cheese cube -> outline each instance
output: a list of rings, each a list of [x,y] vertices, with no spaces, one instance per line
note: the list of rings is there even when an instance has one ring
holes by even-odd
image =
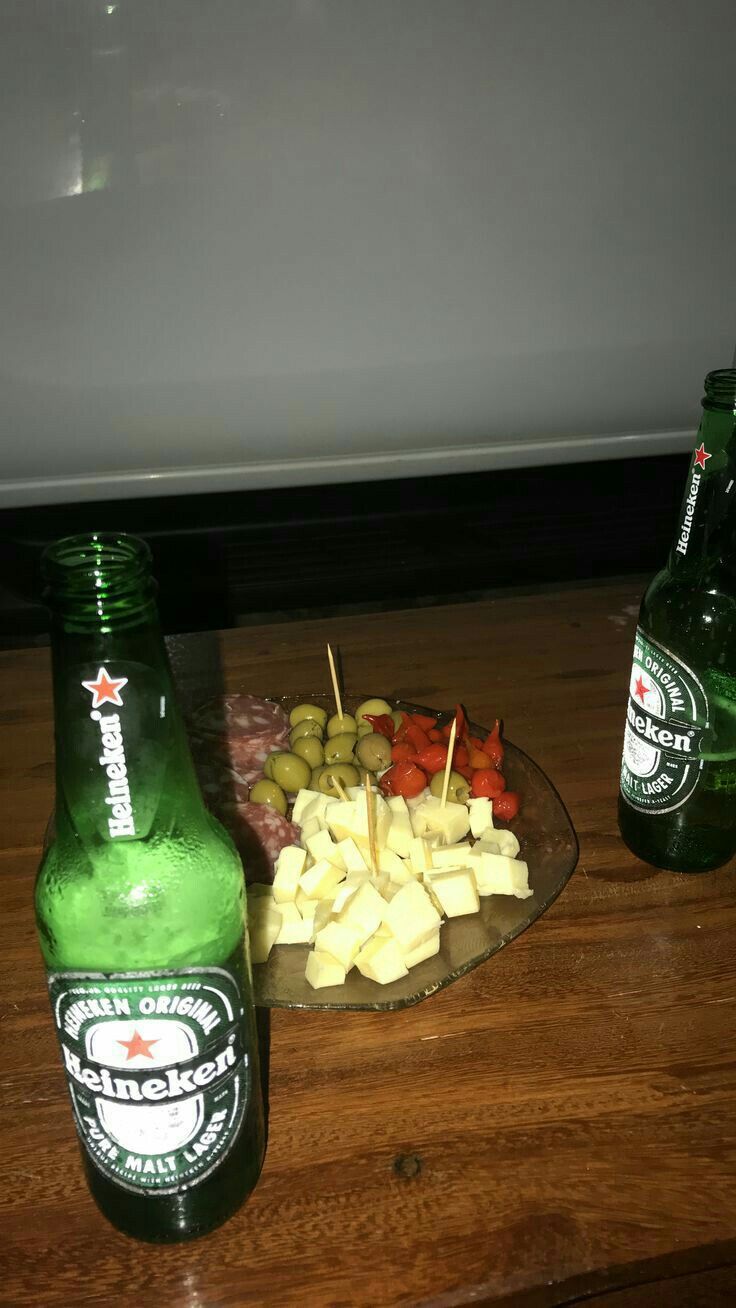
[[[470,831],[474,838],[481,838],[486,830],[493,827],[492,814],[492,803],[489,797],[470,798],[468,805],[470,824]]]
[[[400,796],[394,796],[389,798],[387,802],[391,813],[391,821],[386,840],[386,847],[403,858],[408,856],[412,839],[414,835],[410,815],[405,800]]]
[[[331,805],[325,814],[325,824],[337,842],[353,837],[355,824],[355,804],[351,801],[339,801]]]
[[[294,802],[292,812],[292,821],[297,825],[302,826],[305,815],[305,810],[312,804],[322,798],[321,792],[305,788],[298,791]]]
[[[408,816],[408,809],[406,800],[401,796],[389,796],[386,800],[388,806],[391,811],[392,815],[402,814]]]
[[[355,887],[372,880],[372,873],[365,867],[362,869],[348,872],[345,878],[345,884]]]
[[[381,850],[385,845],[391,822],[391,811],[382,795],[373,790],[371,796],[374,818],[376,847]],[[355,800],[354,811],[353,830],[349,832],[360,846],[367,846],[369,840],[367,798],[366,792],[362,791],[361,795]]]
[[[380,925],[374,933],[373,938],[393,938],[393,934],[385,921],[382,921]]]
[[[432,850],[432,868],[463,867],[467,866],[467,858],[472,848],[469,842],[461,842],[461,843],[448,846],[442,846]]]
[[[443,912],[449,918],[478,912],[480,906],[477,886],[474,874],[470,869],[449,868],[427,873],[428,883],[441,906]]]
[[[325,859],[344,870],[344,863],[337,851],[337,847],[328,829],[320,829],[319,831],[305,840],[306,848],[315,862]]]
[[[363,854],[352,838],[348,837],[340,841],[335,846],[335,855],[339,856],[334,859],[338,866],[344,865],[347,872],[367,870],[367,865]]]
[[[329,954],[314,949],[308,955],[305,973],[306,978],[310,985],[316,989],[333,986],[338,986],[344,983],[346,975],[345,968]]]
[[[406,814],[392,814],[391,823],[386,839],[386,847],[402,857],[407,857],[414,833],[408,810]]]
[[[493,838],[498,846],[499,853],[511,858],[516,858],[520,850],[520,845],[515,833],[507,829],[499,829],[494,830]]]
[[[528,867],[524,861],[493,853],[483,852],[476,872],[479,893],[482,895],[499,894],[511,895],[521,899],[529,898],[533,892],[528,886]]]
[[[275,871],[273,885],[273,898],[278,903],[294,901],[299,884],[300,878],[304,871],[306,862],[306,851],[298,846],[287,846],[280,851],[275,864]]]
[[[298,884],[309,899],[321,899],[328,895],[343,880],[345,875],[344,871],[325,859],[321,859],[303,873]]]
[[[296,905],[299,910],[301,915],[304,920],[313,920],[318,906],[322,901],[315,899],[309,899],[300,888],[297,892],[296,899]]]
[[[288,902],[281,905],[282,921],[276,943],[280,945],[309,943],[312,939],[313,929],[313,924],[311,920],[303,919],[295,903]]]
[[[496,839],[497,831],[493,828],[487,828],[482,835],[473,848],[473,854],[478,857],[484,852],[495,853],[501,853],[500,848]]]
[[[338,915],[346,904],[348,900],[356,894],[358,887],[354,884],[349,884],[343,881],[337,888],[332,906],[332,915]]]
[[[401,858],[395,853],[389,849],[386,848],[378,850],[377,860],[378,868],[378,872],[394,879],[395,873],[401,879],[403,868],[403,864]]]
[[[417,875],[408,859],[400,859],[397,866],[389,872],[389,878],[392,883],[399,886],[417,878]]]
[[[450,845],[461,841],[471,828],[467,805],[448,802],[442,808],[440,797],[430,796],[412,813],[412,823],[415,835],[423,835],[427,832],[438,832],[442,837],[445,844]]]
[[[433,866],[432,859],[433,845],[426,836],[416,836],[412,839],[408,858],[416,874],[420,875]]]
[[[355,961],[359,971],[366,977],[381,984],[388,984],[406,975],[408,970],[397,942],[392,938],[374,937],[359,953]]]
[[[441,919],[424,887],[416,881],[412,881],[399,888],[384,912],[384,921],[388,924],[402,951],[409,951],[414,949],[439,927]]]
[[[372,883],[366,882],[358,888],[336,914],[338,921],[348,926],[361,936],[361,945],[372,936],[381,924],[385,907],[385,901]]]
[[[427,938],[424,942],[420,943],[415,949],[404,954],[404,961],[407,968],[410,969],[418,964],[435,955],[439,952],[440,944],[440,932],[438,930]]]
[[[253,964],[266,962],[271,950],[279,935],[282,924],[282,914],[278,910],[270,909],[261,913],[249,922],[250,957]]]
[[[306,849],[306,842],[315,835],[322,829],[320,819],[316,817],[311,817],[306,819],[302,825],[299,840],[299,844]]]
[[[329,897],[318,901],[313,918],[313,934],[315,935],[328,924],[332,917],[333,901]]]
[[[339,962],[346,972],[351,968],[362,946],[361,936],[350,926],[335,921],[331,921],[315,934],[315,948],[320,951],[328,953]]]

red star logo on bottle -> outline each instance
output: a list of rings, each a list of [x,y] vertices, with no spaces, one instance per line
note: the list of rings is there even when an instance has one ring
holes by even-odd
[[[635,683],[634,692],[643,704],[645,695],[650,693],[651,687],[646,686],[640,673]]]
[[[701,445],[695,450],[694,457],[695,464],[699,466],[701,470],[704,470],[706,461],[712,457],[710,453],[706,452],[703,441]]]
[[[130,1040],[117,1040],[118,1043],[127,1048],[128,1052],[126,1058],[126,1062],[138,1056],[146,1057],[152,1059],[155,1057],[150,1051],[150,1047],[157,1042],[157,1037],[146,1041],[134,1027],[133,1035]]]
[[[83,681],[81,685],[93,695],[92,708],[96,710],[108,702],[116,706],[123,706],[123,701],[119,691],[128,683],[128,678],[111,678],[104,666],[99,668],[96,681]]]

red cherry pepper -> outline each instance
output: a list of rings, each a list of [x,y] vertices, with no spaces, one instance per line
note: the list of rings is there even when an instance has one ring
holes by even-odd
[[[473,774],[473,769],[468,765],[459,765],[455,762],[453,765],[454,770],[464,777],[468,782],[472,782]]]
[[[436,718],[419,713],[412,713],[410,716],[411,722],[420,727],[427,732],[435,728],[437,724]]]
[[[364,720],[371,724],[374,732],[382,735],[391,740],[394,735],[395,729],[395,725],[391,716],[387,714],[372,715],[368,714],[363,714]]]
[[[440,742],[444,739],[442,731],[436,727],[431,729],[427,733],[428,737],[431,742],[436,743]]]
[[[421,793],[427,783],[427,777],[422,769],[410,761],[395,764],[380,778],[379,785],[384,795],[400,795],[406,798],[411,798]]]
[[[494,768],[476,769],[472,775],[471,793],[474,798],[483,797],[488,797],[495,800],[505,788],[505,778]]]
[[[413,759],[415,755],[414,746],[407,741],[402,741],[392,745],[391,754],[393,763],[398,763],[408,761]]]
[[[414,745],[416,754],[430,747],[431,743],[425,730],[414,722],[410,720],[407,726],[406,733],[406,738]]]
[[[515,792],[510,792],[506,791],[496,798],[492,799],[492,806],[493,816],[503,820],[511,820],[517,816],[520,806],[520,796]]]
[[[503,761],[504,753],[504,748],[500,738],[500,723],[497,719],[493,729],[489,734],[482,747],[483,751],[488,757],[496,768],[500,768]]]
[[[436,743],[412,756],[412,761],[432,775],[444,769],[447,762],[447,745]]]
[[[467,748],[462,744],[456,744],[454,752],[453,765],[456,769],[460,767],[468,766],[469,762],[469,754]]]

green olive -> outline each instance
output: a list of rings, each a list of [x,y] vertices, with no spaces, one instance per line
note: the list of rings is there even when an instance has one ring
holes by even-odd
[[[464,777],[456,771],[451,771],[448,785],[447,800],[454,803],[463,804],[467,803],[470,795],[470,786]],[[444,769],[432,775],[430,783],[430,793],[436,797],[441,797],[444,783]]]
[[[287,811],[287,798],[282,788],[274,780],[264,779],[255,783],[250,792],[250,802],[267,805],[285,816]]]
[[[375,772],[387,768],[391,762],[391,743],[385,736],[379,733],[373,732],[364,736],[359,741],[355,751],[357,762],[366,769]]]
[[[312,719],[304,719],[291,729],[289,736],[289,741],[292,749],[297,739],[308,737],[313,737],[319,740],[322,738],[322,730],[319,723]]]
[[[369,723],[364,721],[358,722],[357,731],[357,736],[359,740],[366,735],[373,733],[374,727]]]
[[[296,754],[288,752],[281,752],[270,756],[267,760],[265,770],[269,779],[273,780],[287,792],[292,793],[309,786],[312,770],[308,762],[303,758]]]
[[[309,789],[313,791],[317,791],[320,789],[319,784],[319,779],[324,769],[324,764],[313,768],[310,779]]]
[[[318,781],[318,788],[322,793],[332,796],[339,796],[339,792],[333,783],[333,778],[336,778],[343,790],[359,784],[359,773],[356,767],[348,763],[337,763],[333,765],[325,765],[321,771]]]
[[[324,753],[323,746],[320,740],[313,736],[304,736],[294,741],[292,748],[293,753],[306,760],[310,767],[315,768],[321,766],[324,761]]]
[[[331,765],[337,763],[353,763],[353,753],[356,743],[357,737],[355,733],[342,733],[327,740],[324,747],[324,760],[326,764]]]
[[[394,723],[396,730],[398,730],[403,724],[403,715],[401,711],[397,710],[393,710],[390,715]]]
[[[324,729],[327,719],[327,712],[322,708],[313,704],[303,703],[291,710],[289,717],[290,724],[293,728],[300,722],[306,720],[313,720],[319,724],[320,729]]]
[[[376,698],[365,700],[356,711],[355,715],[358,726],[358,734],[361,734],[360,729],[365,713],[374,716],[386,714],[391,715],[392,711],[391,707],[384,699]],[[372,732],[373,728],[371,724],[365,724]]]
[[[357,727],[356,719],[351,714],[346,714],[342,716],[335,714],[328,721],[326,727],[326,733],[329,738],[344,733],[357,733]]]

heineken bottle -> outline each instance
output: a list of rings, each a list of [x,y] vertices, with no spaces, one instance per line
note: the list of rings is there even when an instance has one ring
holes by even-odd
[[[656,866],[682,872],[705,872],[726,863],[736,852],[736,368],[710,372],[705,380],[702,421],[697,435],[674,541],[666,567],[654,578],[643,597],[635,641],[624,742],[618,820],[624,841],[638,857]]]
[[[51,614],[56,746],[56,803],[54,828],[43,857],[36,884],[36,914],[55,1024],[89,1187],[101,1210],[120,1230],[144,1240],[171,1241],[195,1237],[229,1218],[256,1184],[264,1152],[263,1115],[247,936],[243,868],[228,835],[205,809],[196,780],[159,625],[147,545],[129,536],[91,535],[64,539],[46,550],[43,565]]]

